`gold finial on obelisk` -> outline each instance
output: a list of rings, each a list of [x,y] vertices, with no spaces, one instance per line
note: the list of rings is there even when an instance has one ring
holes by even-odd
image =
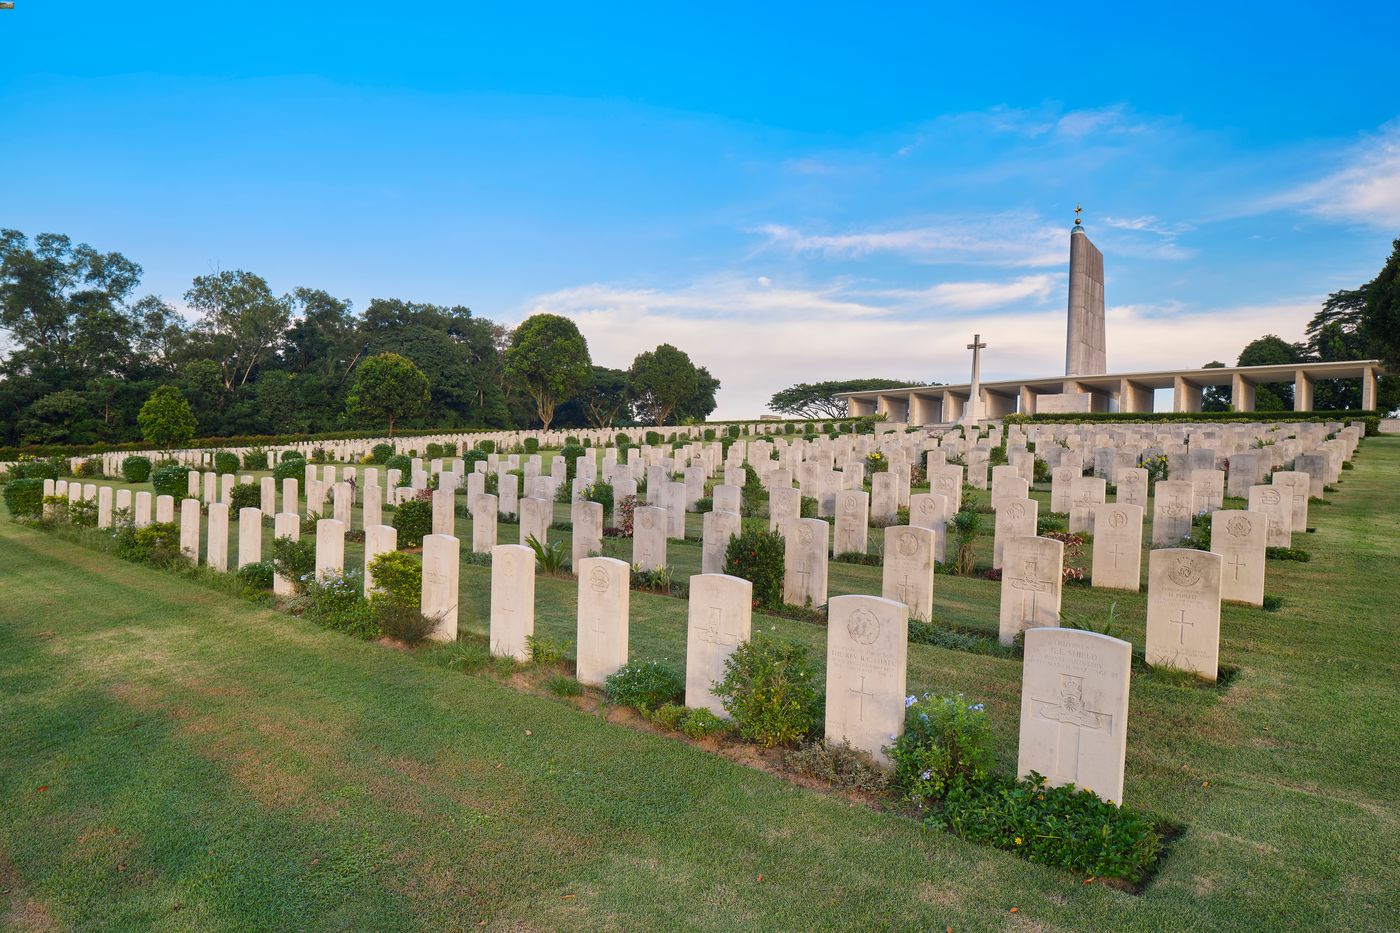
[[[1082,212],[1082,207],[1078,204],[1076,204],[1074,226],[1080,226],[1082,222],[1081,216]]]

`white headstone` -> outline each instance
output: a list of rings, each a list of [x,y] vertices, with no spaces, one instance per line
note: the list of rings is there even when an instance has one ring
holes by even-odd
[[[300,532],[300,516],[294,512],[280,512],[274,518],[274,539],[286,538],[295,541],[299,540]],[[293,595],[296,591],[295,582],[279,573],[274,573],[273,591],[275,595],[284,596]]]
[[[379,555],[397,550],[397,530],[394,526],[380,524],[378,525],[366,525],[364,531],[365,536],[363,594],[367,599],[375,588],[371,564]]]
[[[1149,582],[1145,660],[1149,665],[1193,672],[1209,681],[1217,680],[1218,668],[1222,558],[1217,554],[1191,549],[1166,548],[1152,551],[1149,556]]]
[[[611,558],[595,557],[585,559],[577,565],[578,581],[577,679],[586,685],[599,686],[627,662],[629,633],[629,568],[625,562]]]
[[[534,634],[534,613],[536,557],[529,547],[508,544],[492,547],[490,623],[490,649],[492,654],[527,661],[530,657],[529,638]]]
[[[685,703],[687,707],[708,709],[718,716],[726,716],[722,703],[712,692],[713,683],[723,678],[725,662],[737,647],[751,637],[752,585],[748,580],[717,573],[707,573],[690,577],[689,594]]]
[[[331,576],[341,576],[344,571],[344,547],[346,528],[343,522],[333,519],[318,519],[316,526],[316,579],[319,584]]]
[[[827,603],[827,582],[828,560],[827,553],[828,523],[820,519],[797,519],[782,526],[781,531],[785,540],[784,602],[792,605],[818,607]]]
[[[999,640],[1006,645],[1012,644],[1018,634],[1030,628],[1059,626],[1063,573],[1063,543],[1057,540],[1033,536],[1011,538],[1006,543],[1000,595]]]
[[[1122,589],[1137,592],[1140,588],[1143,517],[1144,511],[1141,505],[1116,502],[1097,506],[1095,510],[1092,552],[1091,583],[1094,588]]]
[[[1262,606],[1266,574],[1267,516],[1258,512],[1242,510],[1219,510],[1211,514],[1211,552],[1220,555],[1221,600]]]
[[[825,735],[830,743],[846,742],[872,755],[878,762],[889,763],[884,750],[902,730],[905,706],[908,639],[908,608],[902,603],[871,596],[850,595],[833,597],[828,604]]]
[[[731,539],[741,534],[742,519],[738,512],[714,510],[705,514],[703,518],[702,545],[702,575],[718,575],[724,572],[727,550]]]
[[[1033,771],[1044,776],[1050,786],[1075,785],[1116,804],[1122,801],[1132,647],[1131,643],[1093,632],[1056,628],[1032,628],[1025,633],[1017,773],[1024,778]]]
[[[423,616],[434,621],[435,627],[428,637],[436,641],[451,642],[457,640],[459,603],[460,541],[453,535],[431,534],[423,538],[423,570],[421,608]]]
[[[884,551],[882,581],[882,597],[904,604],[908,609],[909,618],[927,622],[932,621],[933,607],[935,533],[930,529],[914,526],[889,526],[884,531]]]

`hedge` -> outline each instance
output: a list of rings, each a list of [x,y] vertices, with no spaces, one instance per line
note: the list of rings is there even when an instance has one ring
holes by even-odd
[[[1368,435],[1377,433],[1381,414],[1374,410],[1337,410],[1300,412],[1283,411],[1241,412],[1103,412],[1051,413],[1030,415],[1014,414],[1005,416],[1002,421],[1006,424],[1101,423],[1242,423],[1303,422],[1312,423],[1360,421],[1364,424]]]

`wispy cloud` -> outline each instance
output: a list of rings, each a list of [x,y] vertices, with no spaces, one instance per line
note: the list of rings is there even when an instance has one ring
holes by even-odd
[[[1033,215],[1001,214],[977,221],[949,217],[933,223],[912,227],[832,233],[805,232],[794,227],[775,223],[761,226],[754,231],[767,238],[764,247],[785,249],[795,254],[817,254],[830,258],[860,259],[879,254],[892,254],[923,263],[959,263],[1038,267],[1060,265],[1066,261],[1067,249],[1066,232]]]
[[[1381,128],[1380,132],[1345,151],[1340,166],[1319,180],[1302,185],[1276,199],[1276,204],[1299,206],[1308,213],[1331,220],[1367,225],[1393,231],[1400,226],[1400,121],[1392,121]]]
[[[1062,276],[1029,276],[1006,283],[948,283],[925,290],[879,293],[858,291],[859,285],[837,282],[815,287],[792,286],[759,278],[720,275],[678,289],[629,287],[595,283],[539,295],[521,308],[522,316],[538,312],[560,313],[577,321],[598,364],[626,368],[637,353],[667,341],[683,348],[722,381],[717,417],[755,417],[775,391],[797,382],[873,376],[964,382],[969,361],[965,345],[974,330],[983,334],[990,345],[983,358],[985,379],[1047,377],[1062,370],[1065,312],[1058,302],[1045,303],[1059,291]],[[1108,310],[1109,367],[1122,372],[1201,365],[1213,358],[1233,360],[1245,343],[1268,331],[1297,340],[1317,303],[1311,299],[1274,305],[1186,309],[1178,305],[1116,306]],[[941,296],[943,314],[930,303],[927,314],[907,314],[912,295]],[[987,303],[976,321],[948,314]]]

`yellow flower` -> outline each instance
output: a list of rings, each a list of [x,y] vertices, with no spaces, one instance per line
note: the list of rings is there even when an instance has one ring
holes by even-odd
[[[1022,838],[1020,837],[1016,837],[1015,842],[1016,845],[1022,845]]]

